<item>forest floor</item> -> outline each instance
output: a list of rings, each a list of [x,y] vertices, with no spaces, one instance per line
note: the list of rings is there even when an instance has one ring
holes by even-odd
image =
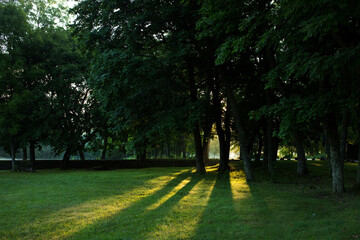
[[[8,171],[0,171],[0,239],[179,239],[360,239],[360,195],[351,190],[355,178],[356,164],[346,163],[345,176],[346,186],[348,190],[343,197],[336,197],[331,195],[331,182],[328,166],[324,161],[308,161],[310,173],[306,178],[296,177],[296,161],[277,161],[277,178],[270,181],[262,168],[255,169],[256,183],[246,184],[244,174],[238,165],[240,161],[235,161],[231,164],[234,170],[228,174],[218,175],[215,166],[206,168],[208,172],[205,177],[196,176],[194,168],[156,168],[101,171],[72,170],[68,171],[52,170],[42,170],[35,173],[12,173]]]

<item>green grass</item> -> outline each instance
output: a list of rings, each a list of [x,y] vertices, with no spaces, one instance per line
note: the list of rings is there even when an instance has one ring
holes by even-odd
[[[270,182],[262,169],[258,168],[255,172],[258,182],[247,185],[242,172],[234,162],[234,171],[226,175],[217,175],[214,167],[208,167],[208,174],[204,177],[197,176],[192,168],[157,168],[107,171],[72,171],[46,170],[33,173],[13,173],[6,171],[0,171],[0,239],[353,239],[360,238],[360,196],[350,191],[340,198],[331,196],[331,182],[328,167],[324,162],[309,162],[311,174],[305,178],[298,178],[295,173],[296,163],[292,161],[282,161],[277,163],[277,177],[275,183]],[[346,164],[346,187],[350,190],[355,177],[356,164]]]

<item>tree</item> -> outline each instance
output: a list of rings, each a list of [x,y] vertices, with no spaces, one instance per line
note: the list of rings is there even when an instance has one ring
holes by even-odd
[[[182,132],[193,131],[196,153],[197,171],[202,174],[205,170],[204,166],[202,133],[208,123],[204,108],[209,104],[208,92],[201,92],[199,84],[205,78],[200,75],[199,58],[200,43],[194,38],[195,33],[196,13],[198,6],[194,1],[190,1],[182,3],[150,1],[113,1],[101,2],[83,1],[73,10],[78,16],[75,26],[77,33],[87,50],[93,52],[92,84],[98,97],[105,106],[113,105],[110,109],[113,119],[117,124],[119,130],[129,132],[136,148],[139,153],[145,152],[148,145],[157,138],[165,136],[170,132],[177,131]],[[147,9],[153,9],[152,13]]]
[[[1,138],[10,145],[12,161],[12,171],[15,171],[15,153],[18,146],[23,140],[21,136],[24,130],[23,126],[26,125],[24,109],[26,108],[26,101],[29,96],[30,92],[20,92],[22,83],[20,79],[21,73],[25,65],[24,52],[24,38],[30,30],[30,26],[27,22],[26,14],[21,8],[14,4],[10,4],[0,3],[0,77],[0,86],[1,95],[0,106],[1,116],[0,121],[1,129]]]

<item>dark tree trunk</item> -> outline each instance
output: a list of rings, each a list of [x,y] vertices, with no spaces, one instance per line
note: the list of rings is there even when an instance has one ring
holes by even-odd
[[[277,153],[278,153],[279,146],[280,142],[280,139],[278,137],[274,137],[273,140],[274,147],[272,148],[274,149],[273,154],[273,160],[275,163],[278,157]]]
[[[141,164],[144,164],[146,160],[147,155],[147,151],[146,148],[144,149],[137,154],[137,158],[141,161]]]
[[[224,124],[225,128],[225,135],[222,145],[220,142],[220,158],[219,171],[226,171],[230,170],[229,162],[230,146],[231,134],[230,123],[231,115],[230,117],[231,111],[230,105],[231,104],[227,103],[227,108],[225,114]]]
[[[273,119],[269,117],[267,120],[267,147],[268,153],[267,151],[268,159],[268,173],[270,176],[274,176],[275,172],[275,163],[276,159],[274,159],[275,149],[274,150],[273,125]]]
[[[217,121],[216,126],[219,143],[220,149],[220,162],[218,170],[220,172],[225,172],[229,170],[229,151],[227,141],[226,139],[224,130],[222,129],[221,122],[219,124]]]
[[[358,165],[356,179],[355,185],[356,189],[360,189],[360,145],[359,143],[358,154]]]
[[[138,160],[145,161],[146,159],[146,149],[147,148],[143,149],[136,150],[136,157]]]
[[[171,146],[169,141],[167,144],[167,155],[168,159],[171,159]]]
[[[79,154],[80,158],[81,161],[85,161],[85,156],[83,150],[81,150],[83,149],[79,150]]]
[[[69,145],[66,149],[65,154],[64,152],[62,163],[62,167],[61,167],[63,170],[67,170],[69,167],[69,163],[71,155],[71,148]]]
[[[231,143],[231,108],[229,102],[227,102],[227,109],[225,113],[225,132],[226,146],[225,150],[226,148],[227,159],[229,159]]]
[[[339,142],[338,129],[335,116],[332,114],[328,114],[324,119],[324,125],[325,135],[328,140],[330,149],[330,160],[332,171],[332,181],[333,193],[336,194],[340,194],[344,192],[345,191],[343,175],[343,170],[340,157],[340,147]]]
[[[205,167],[203,155],[203,150],[201,136],[198,122],[195,122],[193,128],[193,133],[195,145],[196,159],[196,163],[197,173],[199,174],[203,174],[206,172]],[[197,89],[195,81],[194,68],[191,58],[187,60],[188,66],[188,77],[189,83],[190,97],[192,102],[195,103],[197,102]]]
[[[158,151],[159,151],[157,147],[154,151],[154,159],[157,159],[158,157]]]
[[[258,141],[258,147],[255,159],[255,162],[258,163],[260,162],[262,148],[263,146],[263,138],[259,132]]]
[[[267,124],[264,124],[264,146],[263,163],[263,167],[266,168],[268,167],[268,162],[269,156],[268,158],[269,153],[268,148],[268,143],[267,128]]]
[[[303,145],[303,138],[301,134],[300,134],[298,130],[294,130],[294,138],[296,143],[297,155],[297,173],[299,176],[303,176],[307,174],[308,172],[307,166],[307,162],[305,157],[305,153]]]
[[[108,144],[108,138],[106,135],[104,138],[104,143],[101,156],[101,160],[104,160],[106,157],[107,150]]]
[[[325,150],[326,159],[329,163],[329,172],[331,176],[332,174],[332,167],[330,157],[330,146],[328,138],[325,131],[325,127],[324,129],[324,134]]]
[[[250,182],[255,181],[249,157],[247,146],[247,135],[244,128],[241,117],[241,114],[237,105],[237,103],[235,97],[231,88],[227,82],[225,78],[223,82],[224,82],[228,100],[230,104],[232,113],[234,118],[235,126],[237,130],[239,136],[240,152],[241,157],[244,163],[244,167],[246,178],[247,181]]]
[[[198,126],[197,125],[193,131],[195,145],[196,159],[196,163],[197,173],[202,174],[206,172],[205,167],[203,154],[203,150],[201,138],[200,131]]]
[[[256,134],[254,132],[250,137],[248,141],[248,143],[247,147],[249,155],[249,159],[251,160],[251,158],[254,154],[254,143],[256,138]]]
[[[26,161],[27,159],[27,148],[25,147],[22,148],[23,152],[23,161]]]
[[[164,144],[162,141],[160,149],[160,158],[163,158],[164,154]]]
[[[186,149],[185,138],[183,135],[181,138],[181,145],[182,151],[181,149],[182,154],[182,158],[185,159],[186,159]]]
[[[30,146],[30,169],[28,169],[32,172],[35,172],[35,143],[34,141],[30,141],[29,148]]]
[[[212,128],[212,123],[207,123],[204,129],[203,144],[203,153],[204,163],[207,163],[209,160],[210,141],[210,137]]]
[[[348,133],[349,117],[349,112],[347,111],[345,111],[342,115],[341,129],[340,132],[340,156],[342,167],[343,169],[344,167],[344,163],[346,159],[346,142]]]
[[[327,138],[325,136],[325,150],[326,160],[330,161],[330,148],[329,143]]]
[[[203,153],[204,163],[208,163],[209,159],[209,153],[210,145],[210,141],[209,139],[205,139],[203,142]]]
[[[220,101],[219,92],[219,87],[217,83],[216,82],[212,88],[213,100],[213,104],[215,109],[215,113],[214,115],[215,119],[216,131],[218,136],[220,152],[220,158],[218,171],[221,172],[225,172],[229,170],[229,149],[227,149],[228,143],[227,145],[227,140],[231,138],[227,136],[227,129],[224,130],[223,127],[222,120],[223,116],[223,112]],[[229,128],[227,121],[231,121],[227,115],[228,115],[228,109],[225,116],[225,128]],[[229,108],[229,106],[226,107]]]
[[[15,163],[16,156],[16,153],[15,144],[12,137],[10,137],[10,147],[11,153],[12,165],[12,169],[13,173],[15,170],[16,161]]]

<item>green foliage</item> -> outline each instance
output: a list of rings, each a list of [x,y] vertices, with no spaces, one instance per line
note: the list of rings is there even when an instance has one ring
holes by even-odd
[[[83,1],[72,11],[79,16],[74,25],[77,36],[92,60],[90,85],[94,90],[94,94],[101,103],[104,111],[110,116],[110,125],[114,126],[110,131],[115,135],[125,135],[133,141],[132,145],[136,148],[145,148],[149,145],[155,145],[170,135],[188,131],[204,115],[203,106],[205,101],[192,101],[189,97],[189,84],[184,80],[188,77],[187,69],[189,61],[194,62],[195,56],[193,37],[193,29],[187,26],[195,22],[192,15],[195,9],[190,3],[184,4],[167,1],[162,2],[154,1],[111,1],[103,2]]]
[[[64,9],[59,1],[15,1],[1,4],[0,9],[2,13],[0,17],[1,26],[0,33],[0,45],[2,50],[0,56],[0,84],[1,98],[0,106],[1,116],[0,120],[2,145],[8,146],[9,136],[17,145],[26,146],[29,141],[48,143],[52,143],[55,149],[60,152],[64,149],[64,145],[68,145],[79,140],[89,127],[90,121],[84,117],[92,114],[88,107],[92,102],[85,80],[86,63],[77,50],[75,42],[71,37],[69,31],[57,26],[63,21]]]

